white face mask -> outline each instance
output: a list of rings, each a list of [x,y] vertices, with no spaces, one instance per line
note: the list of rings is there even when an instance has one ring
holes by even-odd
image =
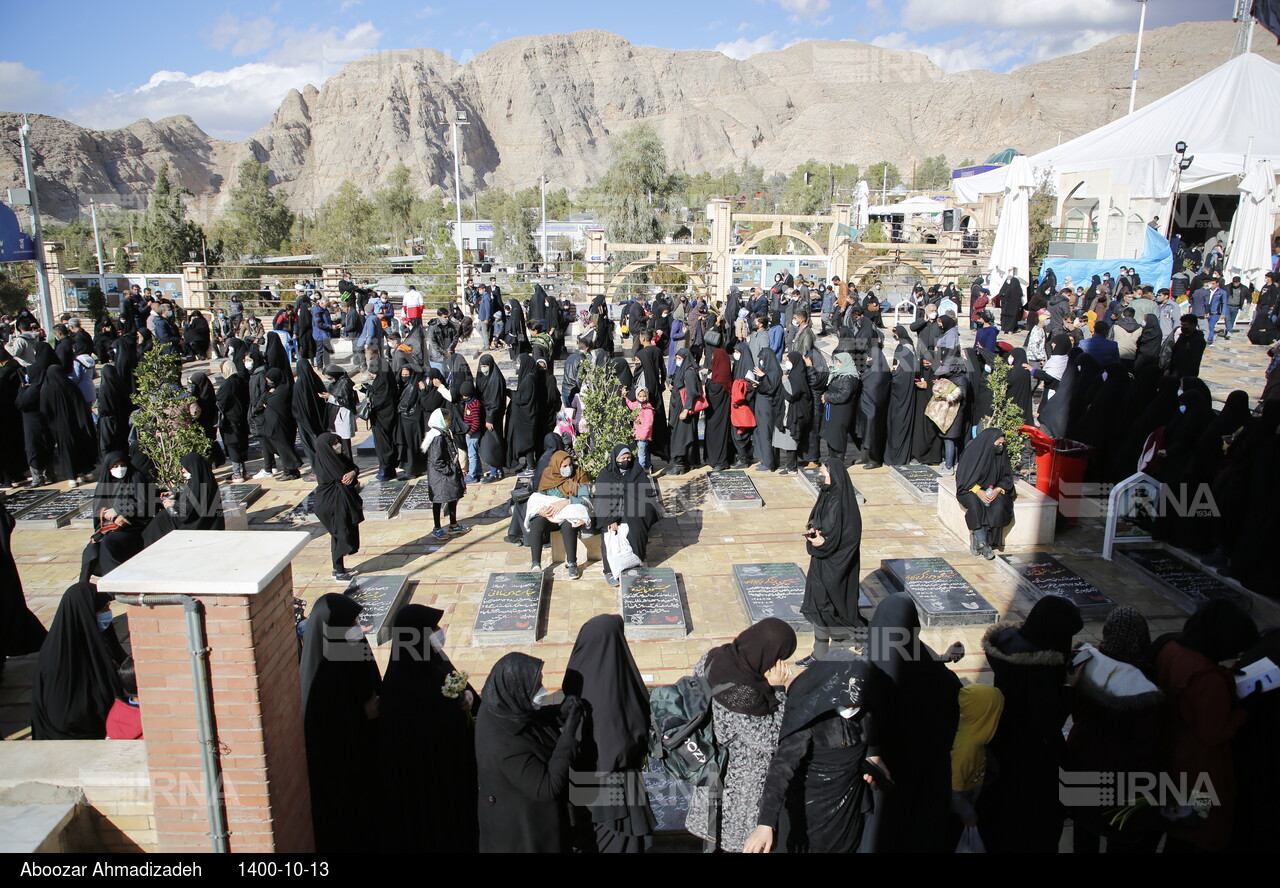
[[[252,360],[244,362],[244,367],[249,370],[252,370],[254,366]]]
[[[676,367],[681,367],[684,365],[684,361],[682,359],[678,359],[675,363]]]
[[[564,477],[570,477],[573,473],[573,468],[571,464],[566,464],[560,467],[560,474]]]
[[[787,362],[782,365],[782,369],[789,372],[793,366],[791,362]]]
[[[184,480],[190,480],[192,476],[189,472],[184,471],[183,476]]]
[[[358,623],[350,627],[345,630],[344,637],[346,641],[354,643],[360,641],[364,636],[363,629]]]
[[[490,367],[487,365],[481,365],[479,369],[482,375],[488,375],[490,372]]]
[[[792,325],[798,327],[800,323],[799,319],[793,318],[792,321]]]
[[[543,702],[548,694],[547,688],[541,686],[535,693],[531,701],[534,709],[539,709],[543,706]]]
[[[110,471],[111,476],[116,479],[123,479],[127,473],[127,467],[112,467]]]

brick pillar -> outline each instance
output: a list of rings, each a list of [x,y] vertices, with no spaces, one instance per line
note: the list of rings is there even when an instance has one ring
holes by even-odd
[[[322,269],[322,277],[320,287],[321,293],[324,298],[337,298],[339,294],[339,284],[345,271],[344,267],[337,265],[324,265]]]
[[[604,233],[602,229],[587,229],[586,234],[586,247],[584,256],[586,268],[587,294],[593,296],[605,292],[606,260]]]
[[[715,304],[722,305],[726,301],[732,282],[732,235],[733,231],[732,204],[728,199],[716,198],[707,205],[710,222],[709,244],[711,248],[709,259],[713,268],[712,294]],[[731,324],[737,319],[727,319],[727,323]]]
[[[220,751],[230,851],[239,853],[310,852],[313,848],[290,559],[308,543],[309,534],[292,532],[174,531],[102,579],[98,589],[117,595],[186,594],[202,602],[208,642],[216,745]],[[134,606],[128,610],[160,851],[173,853],[205,852],[211,849],[197,717],[184,609],[169,605],[158,607]]]
[[[212,308],[207,267],[201,263],[193,262],[183,262],[182,279],[183,307],[188,310],[196,309],[203,310]]]
[[[63,276],[65,272],[63,262],[65,247],[63,243],[45,240],[43,244],[44,252],[44,261],[49,282],[51,306],[55,322],[57,317],[68,310],[65,294]],[[74,308],[79,309],[78,303]]]
[[[851,245],[848,233],[853,225],[852,206],[847,204],[837,204],[832,207],[833,220],[829,240],[830,267],[828,277],[837,276],[843,281],[848,281],[849,263]]]

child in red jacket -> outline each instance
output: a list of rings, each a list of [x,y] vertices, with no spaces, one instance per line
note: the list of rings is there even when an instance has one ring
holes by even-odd
[[[633,430],[637,445],[637,458],[641,466],[647,471],[652,470],[649,453],[649,445],[652,439],[653,432],[655,411],[649,400],[649,394],[646,387],[641,386],[636,389],[636,399],[624,398],[629,409],[639,410],[634,421]]]
[[[119,667],[118,671],[126,699],[116,699],[106,718],[106,740],[128,740],[143,739],[143,728],[137,694],[137,684],[133,658],[128,658]]]

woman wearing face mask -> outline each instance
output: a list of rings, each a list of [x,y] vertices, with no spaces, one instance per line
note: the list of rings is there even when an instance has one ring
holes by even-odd
[[[372,377],[365,390],[365,396],[370,404],[369,424],[371,428],[379,471],[375,477],[380,481],[388,481],[395,478],[399,463],[396,444],[398,423],[398,389],[395,376],[388,362],[371,349],[368,356],[368,370]]]
[[[671,431],[670,436],[670,452],[673,465],[672,474],[677,475],[683,474],[699,463],[697,427],[698,417],[692,408],[702,394],[702,382],[696,366],[688,349],[680,348],[676,354],[671,379],[671,395],[668,413]]]
[[[643,564],[647,549],[649,530],[658,519],[657,504],[660,500],[654,483],[626,444],[618,444],[614,448],[609,464],[602,470],[594,485],[592,498],[596,528],[599,532],[625,530],[628,545]],[[607,557],[607,547],[601,546],[605,580],[611,585],[618,586],[621,578],[612,570]]]
[[[218,425],[224,450],[232,466],[231,483],[237,484],[245,481],[245,464],[248,459],[249,427],[249,397],[250,378],[247,372],[241,373],[231,361],[224,361],[222,366],[223,380],[217,391]],[[248,366],[252,368],[252,359],[247,359]]]
[[[813,425],[813,404],[804,361],[798,352],[790,352],[785,356],[781,369],[780,384],[773,398],[773,420],[772,445],[779,452],[780,475],[790,475],[798,470],[798,455]]]
[[[331,537],[331,553],[333,580],[347,584],[354,576],[345,565],[345,556],[357,552],[360,546],[359,525],[363,520],[363,508],[356,484],[358,471],[352,460],[341,453],[340,440],[332,433],[325,433],[316,438],[315,471],[317,484],[314,494],[315,512],[322,525]]]
[[[433,412],[428,421],[428,430],[420,448],[425,455],[430,499],[432,504],[434,524],[432,536],[439,541],[445,541],[454,536],[466,533],[470,528],[458,523],[456,513],[457,503],[465,493],[465,484],[451,432],[452,416],[446,409],[442,408]],[[441,526],[442,509],[450,521],[447,531]]]
[[[116,698],[122,694],[118,673],[104,634],[111,626],[110,599],[105,594],[95,592],[93,585],[82,582],[69,588],[62,597],[37,659],[31,693],[32,740],[78,740],[103,739],[106,734],[106,718]]]
[[[104,458],[102,474],[94,493],[93,505],[95,534],[83,551],[80,581],[85,584],[91,576],[103,576],[141,551],[146,545],[145,534],[155,515],[154,486],[129,460],[125,452],[111,452]]]
[[[581,576],[577,563],[577,534],[580,529],[588,528],[591,522],[589,490],[590,477],[575,465],[573,458],[565,451],[555,451],[536,484],[536,492],[532,494],[526,504],[525,541],[531,552],[531,571],[542,571],[541,558],[544,539],[551,525],[559,525],[566,556],[566,571],[569,579],[577,579]]]
[[[220,490],[208,461],[192,451],[181,458],[181,465],[184,481],[174,500],[165,500],[165,506],[173,508],[171,513],[168,508],[161,510],[144,535],[148,546],[173,530],[225,530],[225,524]]]
[[[425,433],[428,414],[424,414],[420,396],[425,386],[420,365],[409,359],[399,370],[399,392],[397,404],[398,419],[397,426],[397,440],[398,459],[403,471],[401,480],[409,480],[420,476],[424,470],[424,462],[420,448],[420,444]]]
[[[771,472],[777,468],[777,459],[773,442],[776,409],[775,405],[776,397],[782,389],[782,369],[771,349],[763,348],[759,354],[756,365],[747,378],[752,385],[754,397],[753,406],[756,424],[753,434],[753,444],[758,465],[754,469],[759,472]]]
[[[1005,443],[1004,432],[998,428],[987,428],[967,444],[960,458],[956,474],[957,499],[966,512],[966,522],[971,535],[970,551],[972,555],[980,555],[987,560],[994,560],[993,548],[1003,548],[1003,530],[1013,519],[1013,501],[1016,495],[1012,470],[1004,449]]]
[[[476,750],[479,814],[479,849],[481,853],[565,853],[570,850],[571,836],[568,799],[570,771],[579,746],[577,737],[585,709],[578,697],[569,696],[558,706],[543,706],[547,691],[542,685],[543,661],[515,651],[496,661],[483,689],[484,704],[476,720]]]
[[[367,850],[366,833],[359,826],[374,822],[376,794],[355,773],[335,774],[335,763],[374,762],[377,751],[377,732],[381,675],[358,620],[362,607],[349,596],[328,592],[314,604],[306,624],[300,667],[306,757],[308,765],[315,850],[318,854]]]
[[[447,677],[456,670],[444,650],[445,631],[440,625],[442,610],[412,603],[397,610],[391,629],[391,651],[379,698],[379,760],[393,763],[391,789],[379,802],[381,848],[390,852],[473,853],[478,849],[477,798],[474,715],[480,711],[480,696],[469,686],[455,697],[446,697],[442,691]]]
[[[810,560],[801,612],[814,627],[815,643],[812,655],[801,660],[797,665],[807,666],[826,657],[832,641],[841,642],[851,637],[854,627],[866,625],[859,611],[860,551],[862,524],[856,495],[842,460],[830,457],[823,462],[818,498],[811,511],[805,532],[806,546]]]

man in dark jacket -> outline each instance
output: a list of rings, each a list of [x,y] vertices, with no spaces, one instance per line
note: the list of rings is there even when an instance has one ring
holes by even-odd
[[[1161,366],[1166,375],[1182,378],[1187,376],[1198,377],[1202,357],[1206,346],[1204,334],[1198,328],[1198,320],[1195,315],[1189,313],[1182,316],[1180,327],[1167,338],[1162,348],[1161,359]]]
[[[1049,298],[1047,307],[1050,313],[1048,335],[1051,336],[1064,332],[1066,319],[1070,313],[1073,297],[1073,292],[1071,288],[1065,288]]]
[[[427,349],[428,363],[445,374],[445,362],[453,353],[458,340],[458,332],[449,319],[447,310],[441,307],[437,312],[437,317],[428,324]]]

